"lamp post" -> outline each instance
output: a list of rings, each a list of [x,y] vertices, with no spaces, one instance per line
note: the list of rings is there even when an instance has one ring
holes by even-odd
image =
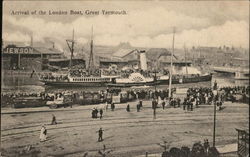
[[[169,93],[168,97],[170,98],[172,95],[171,91],[172,93],[171,89],[172,83],[172,73],[173,59],[174,48],[175,34],[175,28],[174,26],[173,33],[173,41],[172,45],[171,58],[170,74],[169,81]]]
[[[154,72],[154,76],[155,88],[155,94],[156,94],[156,85],[157,79],[156,74],[157,72],[155,68]],[[155,96],[156,96],[156,95],[155,95]]]
[[[216,97],[217,93],[218,95],[217,90],[217,84],[215,80],[213,87],[213,92],[214,106],[214,115],[213,130],[213,147],[215,147],[215,139],[216,125],[216,99],[215,101]]]
[[[214,123],[213,128],[213,147],[215,147],[215,134],[216,128],[215,130],[216,126],[216,104],[214,101],[214,120],[213,125]]]

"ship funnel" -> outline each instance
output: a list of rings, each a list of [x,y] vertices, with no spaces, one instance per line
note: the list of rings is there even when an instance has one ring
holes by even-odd
[[[147,70],[147,61],[145,51],[141,51],[139,52],[140,54],[140,66],[142,70]]]

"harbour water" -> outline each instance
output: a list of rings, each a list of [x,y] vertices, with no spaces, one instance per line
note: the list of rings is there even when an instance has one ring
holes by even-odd
[[[2,92],[14,92],[12,91],[19,92],[37,93],[44,92],[59,92],[67,90],[70,91],[89,91],[94,92],[107,89],[107,87],[63,87],[57,88],[59,87],[44,86],[43,83],[39,82],[37,78],[31,78],[27,77],[27,78],[23,77],[19,77],[11,78],[5,77],[2,81]],[[213,73],[212,81],[210,82],[203,82],[195,83],[171,85],[174,87],[179,88],[201,87],[211,87],[212,83],[212,82],[216,81],[219,87],[232,86],[244,86],[249,85],[249,80],[235,80],[233,75],[227,74],[221,74],[215,73],[214,75]],[[153,86],[149,87],[147,86],[131,88],[124,88],[121,90],[142,89],[150,89],[154,90],[155,88],[158,90],[164,90],[168,89],[168,85],[161,85],[155,87]]]

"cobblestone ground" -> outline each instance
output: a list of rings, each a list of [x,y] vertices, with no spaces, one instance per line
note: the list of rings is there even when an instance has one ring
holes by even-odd
[[[136,102],[129,103],[131,107],[131,112],[126,112],[126,104],[122,104],[116,105],[115,111],[104,111],[103,119],[91,119],[91,109],[95,106],[73,106],[73,108],[50,109],[46,107],[25,109],[18,109],[2,108],[1,123],[1,151],[3,156],[32,156],[32,154],[36,156],[83,156],[87,151],[89,156],[98,156],[98,150],[102,149],[104,144],[107,148],[113,150],[108,156],[135,156],[145,154],[146,151],[150,153],[159,153],[163,149],[156,143],[160,143],[164,140],[168,141],[171,147],[180,147],[184,145],[191,147],[194,142],[201,141],[205,138],[212,142],[213,126],[213,105],[202,105],[192,111],[185,111],[181,108],[167,108],[164,110],[161,108],[157,108],[156,115],[156,119],[153,118],[153,112],[151,108],[151,102],[147,101],[143,103],[142,111],[136,112]],[[222,145],[235,143],[237,139],[237,133],[235,128],[248,127],[249,120],[249,105],[236,103],[225,102],[223,110],[217,112],[216,141],[216,145]],[[48,131],[48,137],[46,142],[39,142],[40,129],[42,124],[45,124]],[[97,141],[98,137],[97,131],[101,126],[104,130],[104,141],[100,142]],[[58,125],[50,125],[53,113],[56,116]],[[102,105],[95,105],[100,108]]]

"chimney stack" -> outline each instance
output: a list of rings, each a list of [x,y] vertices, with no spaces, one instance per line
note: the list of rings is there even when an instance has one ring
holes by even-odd
[[[145,51],[141,51],[139,52],[140,54],[140,68],[145,71],[146,69],[147,71],[147,61]]]

